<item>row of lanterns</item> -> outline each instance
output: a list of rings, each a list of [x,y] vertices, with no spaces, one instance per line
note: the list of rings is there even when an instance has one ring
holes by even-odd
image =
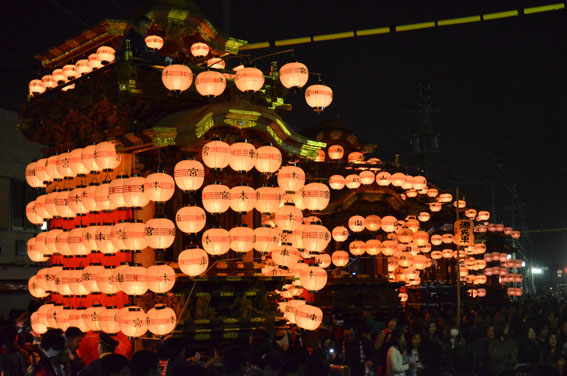
[[[89,55],[87,59],[80,59],[74,64],[68,64],[59,69],[55,69],[50,75],[46,75],[41,78],[30,81],[29,86],[29,91],[30,95],[35,96],[43,93],[47,90],[55,88],[59,86],[102,67],[106,64],[113,62],[115,59],[115,51],[112,47],[106,46],[99,47],[95,53]]]
[[[96,305],[86,308],[69,308],[49,303],[43,305],[31,315],[30,320],[32,328],[37,334],[44,334],[49,328],[65,330],[71,326],[79,328],[84,332],[92,331],[113,334],[120,332],[129,337],[140,337],[149,332],[158,336],[165,336],[173,331],[178,321],[174,310],[162,304],[156,305],[146,313],[142,308],[135,306],[130,306],[122,308],[106,307]]]

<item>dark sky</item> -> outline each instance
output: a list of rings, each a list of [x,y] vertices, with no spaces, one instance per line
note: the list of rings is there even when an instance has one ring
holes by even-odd
[[[338,116],[364,140],[378,145],[378,156],[391,160],[396,152],[401,154],[402,161],[409,160],[409,138],[420,126],[413,111],[418,107],[413,89],[418,84],[432,85],[433,127],[439,136],[443,174],[436,175],[438,184],[448,188],[458,185],[470,199],[490,209],[490,183],[494,180],[499,220],[511,225],[513,208],[523,207],[523,219],[518,210],[513,221],[525,223],[532,230],[567,227],[567,201],[565,190],[567,183],[567,149],[565,145],[567,112],[567,10],[466,25],[296,46],[294,55],[313,71],[322,73],[324,81],[334,89],[334,102],[323,114],[313,114],[300,97],[289,97],[295,108],[285,119],[297,130],[305,130],[327,119]],[[298,1],[231,1],[229,24],[225,23],[223,0],[202,0],[197,2],[206,16],[221,30],[228,28],[231,36],[254,42],[450,18],[545,4],[555,1],[476,1],[472,2],[438,1],[342,1],[320,2]],[[1,21],[4,46],[0,72],[3,87],[0,106],[14,110],[24,100],[29,80],[43,74],[32,56],[75,35],[104,18],[129,18],[143,0],[100,0],[96,1],[38,0],[2,3]],[[567,264],[567,232],[532,233],[535,255],[543,263],[558,262]],[[259,50],[251,53],[257,57],[276,50]]]

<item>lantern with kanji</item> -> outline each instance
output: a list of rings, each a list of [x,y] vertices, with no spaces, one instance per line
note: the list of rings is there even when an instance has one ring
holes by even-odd
[[[108,198],[110,201],[110,210],[126,207],[126,203],[124,197],[124,186],[128,181],[128,177],[125,175],[119,175],[116,179],[111,181],[108,185]],[[97,191],[95,191],[95,201],[97,201],[97,207],[98,209]],[[104,197],[104,191],[101,191],[101,199],[105,198]],[[104,183],[99,186],[101,190],[105,188],[101,188],[105,185]],[[102,204],[105,205],[105,203]]]
[[[141,266],[135,265],[127,266],[122,269],[118,272],[116,277],[120,290],[124,292],[125,294],[135,296],[140,296],[147,292],[148,288],[147,279],[147,269]]]
[[[148,330],[147,323],[147,316],[141,307],[134,306],[130,306],[124,311],[119,315],[118,320],[120,331],[129,337],[139,337],[145,334]]]
[[[173,196],[175,188],[174,178],[167,174],[158,172],[148,175],[145,180],[144,187],[145,193],[150,200],[156,202],[164,202],[169,200]]]
[[[332,189],[337,190],[343,189],[346,183],[346,182],[345,178],[341,175],[334,175],[329,178],[329,185]]]
[[[254,166],[256,159],[256,148],[252,144],[245,142],[238,142],[230,145],[230,154],[231,152],[230,164],[231,168],[235,171],[242,172],[250,171]]]
[[[355,240],[349,244],[349,250],[352,255],[357,256],[363,255],[365,252],[365,241]]]
[[[356,232],[360,232],[364,230],[365,228],[366,222],[365,218],[359,215],[349,217],[348,225],[351,231]]]
[[[286,204],[276,210],[274,220],[277,226],[281,229],[285,231],[292,231],[299,227],[303,220],[303,215],[301,210],[292,204]]]
[[[309,291],[318,291],[324,288],[327,282],[327,272],[322,268],[314,266],[309,267],[305,268],[300,271],[300,280],[303,287]]]
[[[303,64],[299,62],[290,62],[282,66],[279,71],[280,75],[280,80],[283,86],[289,89],[294,88],[301,88],[307,83],[309,76],[309,72],[307,67]]]
[[[332,235],[333,239],[337,242],[344,242],[348,237],[349,233],[346,227],[342,226],[336,226],[332,231]]]
[[[49,292],[45,290],[39,285],[37,281],[37,278],[34,274],[28,281],[28,290],[31,295],[36,298],[43,298],[49,295]]]
[[[349,256],[347,252],[340,250],[333,252],[331,256],[332,262],[336,267],[343,267],[347,265],[349,261]]]
[[[328,229],[324,226],[316,224],[311,224],[305,226],[302,231],[301,238],[302,236],[302,244],[305,249],[316,253],[322,252],[327,246],[331,239],[331,235]]]
[[[213,256],[221,255],[226,253],[230,248],[230,235],[228,231],[224,229],[220,228],[212,228],[207,230],[203,233],[202,240],[202,244],[205,251],[209,254]]]
[[[316,84],[308,87],[305,92],[305,98],[308,105],[316,111],[322,111],[332,103],[333,97],[333,92],[331,88],[325,85]]]
[[[262,146],[256,150],[256,156],[255,167],[259,172],[267,174],[276,172],[280,168],[282,161],[282,156],[280,150],[273,146]]]
[[[296,308],[294,314],[295,321],[298,327],[303,329],[312,331],[317,329],[320,325],[323,319],[323,313],[321,309],[317,307],[312,305],[304,304]]]
[[[148,220],[145,224],[145,238],[148,246],[154,249],[164,249],[169,248],[173,244],[175,237],[175,227],[174,223],[170,220],[166,218],[153,218]]]
[[[187,206],[189,207],[184,207],[178,210],[176,216],[176,223],[179,228],[182,232],[189,233],[195,233],[199,232],[203,229],[206,224],[206,215],[205,211],[201,208],[197,206]]]
[[[204,167],[199,161],[193,160],[184,160],[179,162],[175,165],[174,172],[174,176],[175,182],[180,189],[184,191],[194,191],[198,189],[203,185],[205,174]]]
[[[146,231],[146,227],[144,223],[140,222],[135,222],[131,223],[127,223],[123,230],[124,234],[124,249],[135,251],[140,251],[147,247]]]
[[[162,73],[162,81],[164,85],[168,90],[180,93],[186,90],[190,87],[193,80],[193,74],[190,68],[184,65],[175,64],[165,67]]]
[[[99,315],[99,326],[102,332],[109,334],[117,334],[120,330],[119,326],[118,319],[119,310],[113,306],[109,306],[104,309]]]
[[[286,192],[298,192],[304,185],[306,176],[304,171],[300,168],[295,166],[285,166],[279,169],[277,180],[279,187]]]
[[[380,186],[386,186],[390,185],[392,176],[391,175],[390,173],[383,171],[376,175],[376,183]]]
[[[255,208],[258,212],[263,213],[275,213],[279,207],[281,199],[281,194],[279,188],[271,187],[261,187],[256,190],[256,201]]]
[[[104,272],[104,267],[99,263],[93,263],[89,265],[82,270],[81,281],[82,286],[86,290],[88,294],[91,293],[96,293],[101,291],[97,283],[97,277],[103,270]]]
[[[230,190],[227,186],[220,184],[212,184],[204,187],[202,191],[202,200],[205,210],[213,214],[219,214],[227,211],[230,206],[231,198]]]
[[[235,84],[238,89],[243,92],[255,92],[261,89],[264,84],[264,75],[262,71],[256,68],[252,67],[244,67],[236,72],[234,79]]]
[[[277,248],[271,252],[272,259],[277,265],[284,266],[290,268],[294,266],[301,258],[299,251],[295,248],[288,245],[284,245]]]
[[[361,183],[361,179],[359,175],[355,174],[352,174],[345,177],[345,185],[350,189],[356,189],[360,187]]]
[[[209,263],[208,255],[204,250],[197,248],[185,250],[179,254],[178,260],[178,264],[181,271],[185,274],[192,277],[197,276],[203,274],[207,270]]]
[[[376,239],[370,239],[366,241],[365,246],[365,250],[368,255],[374,256],[379,254],[381,250],[381,241]]]
[[[306,209],[314,211],[322,211],[328,206],[330,198],[330,194],[329,187],[322,183],[310,183],[305,185],[301,193],[305,207]]]
[[[171,266],[163,264],[157,264],[151,266],[146,269],[146,273],[145,278],[146,284],[149,290],[155,293],[161,294],[165,293],[169,291],[173,288],[176,279],[174,270]]]
[[[174,310],[168,307],[163,304],[157,304],[151,309],[147,312],[147,318],[148,330],[155,335],[162,336],[166,335],[172,332],[175,328],[177,321],[176,315]]]
[[[254,243],[254,230],[244,226],[232,228],[229,232],[230,238],[230,248],[237,252],[244,253],[249,251],[253,249]]]
[[[268,253],[275,249],[278,245],[280,240],[280,231],[274,228],[268,227],[261,227],[254,229],[254,249],[259,252],[264,253]]]
[[[144,207],[149,203],[150,199],[148,195],[146,194],[144,185],[147,180],[143,177],[135,174],[130,177],[125,179],[123,183],[123,196],[126,207],[136,208],[140,208]],[[101,188],[101,193],[104,194],[103,188]],[[100,206],[106,206],[103,202]],[[96,195],[95,198],[96,201]]]
[[[41,335],[47,332],[47,323],[41,315],[42,314],[39,311],[33,312],[30,317],[30,323],[32,330],[36,333]]]
[[[122,239],[121,242],[122,248],[118,248],[112,238],[113,236],[118,237],[118,233],[114,232],[114,225],[104,223],[102,226],[98,226],[97,230],[95,234],[95,242],[98,249],[104,254],[114,254],[120,250],[125,248]],[[122,225],[123,228],[127,223],[120,223],[115,226]],[[121,237],[123,237],[123,229],[121,229],[120,232]]]
[[[234,187],[230,189],[230,206],[232,210],[238,213],[245,213],[251,211],[254,207],[256,203],[256,190],[248,186],[243,185],[239,185]]]

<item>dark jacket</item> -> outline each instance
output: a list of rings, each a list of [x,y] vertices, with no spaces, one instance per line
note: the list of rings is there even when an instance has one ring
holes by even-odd
[[[121,373],[124,369],[129,368],[129,362],[127,358],[122,355],[113,353],[113,354],[106,355],[101,358],[93,360],[86,368],[79,372],[79,376],[106,376],[117,375]]]
[[[517,346],[515,340],[507,337],[502,340],[499,338],[490,339],[488,343],[489,365],[489,370],[491,375],[500,375],[513,370],[517,363]]]

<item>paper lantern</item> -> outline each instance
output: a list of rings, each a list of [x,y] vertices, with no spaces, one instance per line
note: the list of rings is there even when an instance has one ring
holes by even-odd
[[[196,206],[190,206],[188,207],[184,207],[178,210],[176,216],[176,223],[180,230],[185,233],[196,233],[201,231],[204,227],[206,223],[206,215],[205,211],[201,208]]]
[[[27,241],[27,254],[31,261],[36,262],[44,262],[50,259],[36,249],[35,244],[36,238],[32,238]]]
[[[128,295],[135,296],[140,296],[147,292],[148,288],[146,281],[147,269],[141,266],[132,265],[134,266],[126,266],[123,268],[117,268],[116,276],[116,280],[118,284],[119,289]]]
[[[444,258],[449,259],[447,258],[452,258],[454,254],[454,251],[450,249],[444,249],[442,252],[443,259]]]
[[[105,333],[113,335],[118,333],[120,330],[118,321],[118,317],[121,310],[115,308],[111,306],[112,307],[107,307],[102,311],[100,313],[98,319],[98,323],[101,331]]]
[[[278,245],[280,240],[280,232],[276,229],[269,227],[261,227],[254,229],[254,249],[259,252],[264,253],[268,253],[275,249]]]
[[[466,202],[463,200],[457,200],[454,202],[454,206],[457,208],[461,209],[466,207]]]
[[[106,46],[100,46],[96,51],[96,52],[98,56],[101,60],[103,64],[113,62],[115,59],[115,51],[112,47]]]
[[[56,208],[56,198],[59,193],[59,191],[52,191],[46,195],[45,200],[44,208],[47,216],[44,216],[44,219],[56,217],[58,216]]]
[[[73,171],[70,166],[69,161],[70,153],[62,153],[56,157],[56,167],[58,175],[63,178],[67,178],[75,176],[74,172]]]
[[[365,241],[355,240],[349,244],[349,250],[352,255],[357,256],[363,255],[365,252]]]
[[[215,97],[221,95],[224,91],[226,87],[226,80],[223,74],[215,71],[203,71],[196,76],[195,83],[196,90],[203,96],[211,97]]]
[[[430,213],[426,212],[420,212],[418,216],[418,220],[422,222],[426,222],[430,220],[431,216],[430,217]]]
[[[391,216],[386,216],[382,218],[381,226],[382,230],[389,233],[393,232],[397,230],[398,222],[398,221],[395,217]]]
[[[135,306],[131,306],[126,310],[119,315],[118,320],[120,331],[125,335],[129,337],[138,337],[142,336],[146,333],[148,329],[147,324],[147,317],[144,311],[139,307]]]
[[[437,198],[437,201],[441,203],[448,203],[452,201],[452,195],[448,193],[441,193],[443,194],[439,194]]]
[[[418,220],[413,217],[408,217],[405,223],[405,226],[409,229],[414,232],[418,231],[420,227],[420,224]]]
[[[415,231],[417,232],[413,233],[413,240],[416,245],[421,247],[426,245],[428,243],[429,239],[429,235],[427,232],[423,231]]]
[[[338,226],[333,229],[332,234],[333,239],[337,242],[343,242],[347,240],[349,233],[347,229],[343,226]]]
[[[145,238],[148,246],[154,249],[164,249],[169,248],[173,244],[175,237],[175,227],[174,223],[170,220],[166,218],[153,218],[148,220],[145,224]]]
[[[305,185],[301,193],[305,207],[309,210],[316,211],[322,211],[328,206],[330,198],[330,191],[328,186],[322,183],[310,183]]]
[[[100,68],[103,66],[102,61],[99,55],[95,53],[88,55],[88,60],[89,64],[93,70]]]
[[[343,189],[346,183],[346,182],[345,178],[341,175],[334,175],[329,178],[329,186],[333,189],[338,190]]]
[[[331,88],[325,85],[316,84],[308,87],[305,92],[305,98],[308,105],[316,111],[322,111],[332,103],[333,97],[333,92]]]
[[[69,152],[68,159],[68,165],[72,172],[72,176],[78,175],[79,176],[83,176],[91,172],[84,165],[82,161],[82,156],[83,148],[78,148]]]
[[[514,230],[516,231],[512,231],[510,235],[513,239],[519,239],[521,235],[521,233],[522,232]]]
[[[245,213],[251,211],[254,207],[256,203],[256,191],[252,188],[247,186],[241,185],[243,186],[236,186],[230,189],[230,208],[234,211],[238,213]]]
[[[450,244],[453,243],[453,235],[449,233],[447,233],[442,235],[442,242],[446,244]]]
[[[379,216],[375,215],[370,215],[365,218],[365,225],[366,229],[370,231],[375,232],[379,230],[381,225],[381,219]]]
[[[230,235],[228,231],[224,229],[220,228],[212,228],[205,231],[202,236],[202,244],[205,251],[209,254],[213,256],[221,255],[226,253],[230,248]]]
[[[407,191],[406,192],[406,196],[409,198],[413,198],[417,196],[418,192],[416,190],[412,189],[411,189]]]
[[[255,208],[258,212],[263,213],[275,213],[279,206],[281,199],[280,189],[273,187],[261,187],[256,190],[256,201]]]
[[[193,74],[190,68],[184,65],[176,64],[165,67],[162,73],[162,82],[167,89],[174,92],[179,93],[186,91],[190,87],[193,80]]]
[[[406,179],[404,183],[401,186],[402,189],[407,190],[409,191],[405,193],[407,193],[410,191],[414,191],[413,186],[414,188],[413,177],[413,176],[409,175],[406,175]],[[414,195],[413,197],[415,197]]]
[[[192,277],[197,276],[203,274],[207,270],[209,263],[208,255],[204,250],[197,248],[185,250],[179,254],[178,260],[178,264],[181,271],[185,274]]]
[[[214,214],[218,214],[227,211],[230,205],[231,201],[230,189],[227,186],[219,184],[212,184],[204,187],[202,191],[202,200],[204,208],[209,212]]]
[[[286,192],[298,192],[304,186],[305,180],[305,172],[301,168],[294,166],[285,166],[279,169],[277,180],[279,187]]]
[[[349,217],[348,225],[351,231],[356,232],[360,232],[364,230],[365,229],[366,221],[364,217],[357,215]]]
[[[72,256],[68,242],[69,232],[68,230],[64,230],[64,231],[58,234],[56,238],[56,249],[58,253],[64,256]]]
[[[397,238],[399,242],[404,243],[406,244],[411,242],[413,239],[413,232],[407,228],[403,228],[397,232]]]
[[[31,295],[36,298],[43,298],[49,295],[49,292],[44,290],[37,282],[36,280],[36,276],[34,274],[28,281],[28,290]]]
[[[93,70],[89,63],[87,59],[79,59],[75,64],[75,70],[78,74],[79,75],[84,75],[89,73]]]
[[[202,153],[202,157],[205,164],[210,168],[222,169],[229,165],[231,158],[231,149],[229,145],[224,142],[217,140],[215,140],[210,142],[203,146]]]
[[[268,174],[276,172],[280,168],[282,161],[282,156],[280,151],[276,147],[270,146],[262,146],[256,150],[256,156],[255,167],[259,172]]]
[[[69,327],[75,327],[82,331],[84,333],[88,332],[90,330],[84,322],[82,316],[86,310],[88,308],[84,307],[81,307],[77,309],[70,309],[68,313],[68,319]]]
[[[407,178],[408,177],[404,174],[400,172],[399,172],[392,174],[390,181],[393,186],[398,187],[402,187],[402,185],[406,182]]]
[[[328,152],[329,158],[333,160],[337,160],[342,158],[344,154],[344,148],[340,145],[333,145],[328,148]]]
[[[47,332],[48,327],[47,329],[46,321],[41,318],[40,317],[40,313],[36,311],[36,312],[32,313],[30,317],[30,324],[33,331],[38,334],[41,335]]]
[[[332,262],[332,260],[330,255],[326,253],[322,253],[314,256],[314,264],[317,265],[322,268],[326,268],[330,266]]]
[[[442,252],[440,251],[435,251],[431,252],[431,258],[437,260],[442,258],[443,256]]]
[[[67,64],[69,65],[64,65],[62,69],[62,72],[65,78],[70,81],[71,80],[72,80],[79,76],[79,74],[75,69],[75,65],[71,64]]]
[[[237,71],[234,77],[234,81],[236,86],[240,91],[245,92],[255,92],[261,89],[264,83],[264,75],[262,71],[256,68],[252,67],[246,67]]]
[[[174,287],[176,279],[175,272],[171,266],[163,264],[159,265],[153,265],[147,268],[145,278],[146,284],[149,290],[155,293],[161,294],[165,293],[169,291]]]
[[[277,248],[271,252],[272,259],[277,265],[282,266],[289,268],[293,267],[301,258],[299,251],[295,248],[288,245],[284,245]]]
[[[57,275],[64,269],[60,266],[54,266],[46,269],[48,269],[48,270],[45,275],[46,285],[46,291],[57,292]]]
[[[81,279],[81,283],[83,287],[88,294],[96,293],[101,291],[98,286],[97,281],[97,276],[105,269],[101,264],[93,264],[86,266],[82,271]]]
[[[249,171],[254,167],[256,159],[256,148],[252,144],[245,142],[238,142],[230,145],[231,158],[230,159],[230,165],[233,170],[240,172],[244,172]]]
[[[376,239],[370,239],[366,241],[365,246],[365,251],[368,255],[375,256],[379,254],[381,250],[381,241]]]
[[[95,145],[95,162],[102,170],[106,171],[110,171],[116,163],[116,160],[118,157],[115,146],[113,143],[105,141]]]
[[[309,291],[318,291],[324,288],[327,282],[327,272],[322,268],[314,266],[310,266],[305,268],[300,271],[300,280],[303,287]]]
[[[359,175],[353,174],[346,176],[345,181],[345,185],[350,189],[355,189],[359,188],[361,184],[361,180]]]
[[[253,249],[254,243],[254,230],[250,228],[246,227],[236,227],[229,230],[230,240],[230,246],[234,251],[244,253],[249,251]]]
[[[190,49],[191,53],[194,57],[203,57],[208,55],[209,51],[209,46],[206,44],[202,42],[197,42],[193,44],[192,44]]]
[[[349,261],[349,257],[348,253],[344,251],[339,250],[334,252],[333,253],[331,257],[332,259],[332,263],[337,267],[343,267],[347,265]]]
[[[289,89],[294,88],[301,88],[307,83],[309,76],[309,72],[307,67],[303,64],[299,62],[290,62],[282,66],[279,71],[280,76],[280,80],[283,86]]]
[[[348,155],[347,159],[349,163],[360,163],[364,162],[364,156],[362,153],[358,152],[352,152]],[[374,176],[373,179],[371,180],[374,180]]]
[[[62,179],[63,178],[57,169],[57,161],[58,155],[54,155],[47,158],[46,163],[45,172],[49,178],[50,181],[57,181]]]
[[[46,88],[41,80],[37,79],[36,79],[29,81],[29,89],[30,95],[38,95],[44,93],[46,90]]]
[[[429,203],[429,207],[431,212],[437,212],[441,211],[442,207],[442,204],[439,202],[431,202],[433,203]]]
[[[276,210],[274,221],[279,228],[285,231],[292,231],[298,228],[302,223],[303,219],[303,215],[301,210],[292,204],[286,204]]]
[[[316,224],[305,225],[301,233],[302,243],[303,247],[309,251],[317,253],[322,252],[326,248],[329,243],[331,239],[331,234],[328,229],[324,226]]]
[[[36,174],[35,169],[37,163],[35,162],[30,162],[26,167],[25,171],[26,183],[33,188],[39,188],[44,186],[43,183]]]
[[[147,318],[148,330],[155,335],[162,336],[166,335],[172,332],[175,328],[177,321],[176,315],[174,310],[168,307],[163,304],[157,304],[152,309],[148,311]]]
[[[87,146],[81,150],[81,161],[83,165],[84,169],[85,169],[90,172],[94,172],[103,170],[96,164],[95,155],[95,145],[89,145]]]
[[[69,328],[69,314],[71,313],[71,309],[66,307],[62,308],[64,309],[58,311],[54,316],[56,324],[56,328],[65,331]]]
[[[75,213],[70,207],[68,198],[71,191],[67,189],[57,193],[55,197],[55,210],[58,217],[65,219],[69,219],[75,217]]]
[[[513,228],[511,227],[504,227],[503,231],[505,235],[511,235],[511,234],[513,230]]]
[[[54,77],[51,75],[44,75],[41,80],[42,83],[45,89],[49,90],[50,89],[57,87],[58,84]]]
[[[144,190],[146,195],[151,201],[158,202],[165,202],[169,200],[173,196],[175,189],[175,185],[173,177],[167,174],[158,172],[148,175],[145,180],[144,186]]]
[[[63,296],[70,296],[74,294],[70,291],[69,283],[69,274],[71,270],[65,267],[56,274],[55,279],[55,289],[54,291]]]
[[[479,211],[477,216],[477,220],[480,221],[488,221],[490,218],[490,212],[486,211]]]
[[[384,171],[379,173],[376,176],[376,183],[380,186],[386,186],[390,185],[391,181],[391,174],[387,172]]]
[[[68,241],[69,251],[70,255],[77,256],[85,256],[90,254],[90,249],[87,248],[84,243],[84,238],[83,236],[85,228],[80,227],[76,227],[69,232],[68,237]]]
[[[157,35],[149,35],[145,37],[145,42],[148,48],[156,50],[160,50],[163,46],[164,42],[163,38]]]
[[[76,269],[69,272],[69,287],[73,295],[78,296],[85,296],[89,294],[89,292],[82,283],[83,269]]]
[[[140,251],[148,246],[145,234],[146,234],[146,227],[144,223],[140,222],[135,222],[133,223],[129,223],[125,226],[123,230],[124,234],[124,243],[125,249],[135,251]]]
[[[47,325],[49,328],[58,329],[57,325],[56,318],[63,310],[63,306],[61,305],[46,304],[46,306],[50,306],[46,312],[46,317]]]
[[[207,60],[207,68],[217,69],[221,70],[225,69],[226,65],[225,61],[223,59],[216,57],[214,57]]]
[[[124,204],[126,207],[139,208],[145,207],[149,203],[150,199],[148,195],[146,194],[144,185],[147,180],[143,177],[138,175],[134,175],[128,178],[125,178],[122,184]],[[101,188],[101,193],[104,193],[104,188]],[[103,203],[102,206],[107,207]]]
[[[417,190],[421,190],[425,188],[427,188],[427,180],[425,177],[421,176],[417,176],[413,177],[413,188]]]
[[[45,195],[41,195],[36,198],[34,206],[34,210],[39,217],[43,220],[47,219],[51,217],[49,213],[47,211],[45,206],[46,204],[46,199],[47,195],[43,194]]]
[[[369,185],[375,182],[375,176],[373,172],[368,170],[364,170],[366,171],[363,171],[359,174],[360,180],[363,185]]]
[[[26,217],[29,222],[36,225],[41,225],[43,222],[43,218],[38,215],[34,209],[35,205],[35,201],[32,201],[26,205]]]
[[[107,224],[102,226],[98,226],[97,231],[95,234],[95,241],[96,245],[100,251],[104,254],[114,254],[120,250],[125,249],[123,241],[124,239],[123,227],[128,223],[120,223],[114,226]],[[114,227],[120,225],[120,232],[117,232],[118,228]],[[116,244],[120,242],[121,248],[117,247]],[[117,239],[115,241],[113,237]]]
[[[108,197],[110,201],[110,210],[127,207],[127,205],[124,196],[125,185],[128,184],[128,177],[125,175],[119,175],[116,179],[111,181],[108,185]],[[99,186],[101,190],[105,189],[105,184],[104,183]],[[95,202],[97,199],[97,191],[95,191]],[[103,198],[103,194],[99,197]],[[105,193],[103,190],[101,193]],[[98,201],[97,203],[97,209],[98,207]]]
[[[174,172],[174,176],[175,182],[180,189],[184,191],[194,191],[198,189],[203,185],[205,174],[204,167],[199,161],[193,160],[184,160],[179,162],[175,165]]]
[[[45,165],[47,161],[47,159],[46,158],[42,158],[37,161],[34,167],[34,173],[37,178],[42,184],[43,186],[45,182],[51,181],[45,170]]]

